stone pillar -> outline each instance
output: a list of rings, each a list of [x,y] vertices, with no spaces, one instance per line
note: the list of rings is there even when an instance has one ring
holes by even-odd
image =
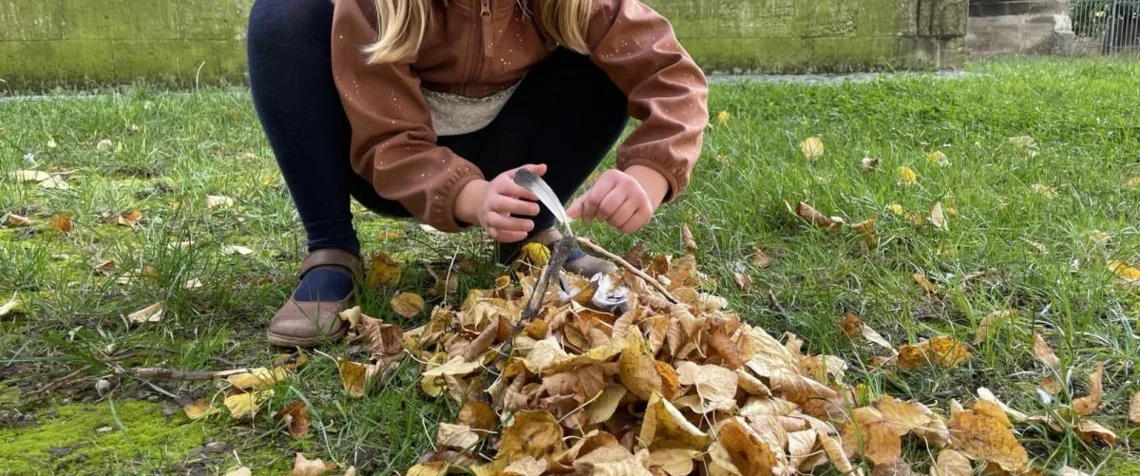
[[[970,0],[968,29],[966,39],[966,46],[971,56],[984,57],[1007,54],[1068,54],[1072,49],[1075,38],[1069,13],[1068,0]]]

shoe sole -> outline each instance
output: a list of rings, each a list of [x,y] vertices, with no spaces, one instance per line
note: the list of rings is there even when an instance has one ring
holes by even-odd
[[[282,335],[267,331],[267,339],[270,345],[281,347],[293,347],[310,348],[317,347],[326,343],[333,343],[337,342],[343,338],[347,332],[347,328],[342,328],[337,332],[330,335],[311,338],[302,338],[291,336]]]

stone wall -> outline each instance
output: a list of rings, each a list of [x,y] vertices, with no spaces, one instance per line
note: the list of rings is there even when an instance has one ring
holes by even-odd
[[[978,57],[1012,54],[1064,54],[1070,52],[1075,37],[1068,11],[1068,0],[969,0],[969,21],[966,44],[971,56]]]
[[[0,0],[0,89],[39,89],[61,84],[110,84],[147,80],[189,85],[196,83],[241,82],[245,81],[244,28],[251,0]],[[954,68],[963,65],[968,0],[644,0],[671,19],[683,43],[706,69],[766,72],[825,72],[904,68]]]

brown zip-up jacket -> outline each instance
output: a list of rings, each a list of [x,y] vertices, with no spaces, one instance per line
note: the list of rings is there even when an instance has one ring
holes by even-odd
[[[377,19],[373,0],[340,0],[336,2],[332,36],[332,64],[335,81],[352,128],[351,161],[355,172],[372,182],[379,196],[399,202],[419,220],[443,231],[459,231],[462,227],[452,215],[457,194],[470,181],[483,178],[479,168],[439,144],[421,88],[479,98],[504,90],[520,81],[531,66],[548,56],[553,50],[517,0],[452,0],[437,2],[419,54],[413,60],[398,64],[367,65],[361,48],[377,39]],[[701,149],[703,132],[708,120],[706,80],[701,70],[679,44],[668,21],[638,0],[596,0],[586,36],[590,57],[628,97],[630,115],[642,122],[618,150],[618,169],[639,165],[655,169],[668,180],[671,198],[683,192]]]

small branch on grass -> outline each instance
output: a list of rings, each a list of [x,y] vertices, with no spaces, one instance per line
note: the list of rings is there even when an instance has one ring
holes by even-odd
[[[155,368],[136,368],[134,369],[127,369],[117,370],[116,373],[123,373],[142,378],[147,378],[163,380],[188,381],[204,381],[224,378],[232,375],[251,372],[246,368],[233,369],[220,371],[180,371],[171,369]]]
[[[578,243],[598,253],[622,266],[636,276],[644,280],[661,292],[671,303],[676,304],[681,302],[675,297],[674,297],[664,285],[624,259],[606,250],[600,246],[595,244],[586,238],[578,237]]]
[[[64,376],[56,379],[46,385],[45,386],[30,393],[29,396],[51,392],[56,389],[69,383],[92,367],[89,364],[88,366],[84,366]]]
[[[767,296],[769,300],[777,315],[789,321],[793,320],[791,316],[783,307],[777,299],[775,295],[771,289],[767,289]]]

